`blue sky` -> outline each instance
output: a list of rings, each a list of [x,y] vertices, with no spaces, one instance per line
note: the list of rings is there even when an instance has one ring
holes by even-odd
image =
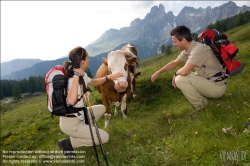
[[[147,13],[149,13],[152,6],[159,6],[159,4],[163,4],[166,12],[172,11],[176,17],[184,6],[190,6],[195,8],[211,6],[213,8],[221,5],[229,1],[1,1],[1,62],[6,62],[11,60],[20,58],[25,59],[30,59],[53,60],[67,55],[70,50],[76,46],[80,46],[84,47],[96,40],[107,30],[111,28],[115,29],[119,29],[123,27],[128,27],[132,21],[136,18],[144,19]],[[243,5],[250,6],[250,1],[233,1],[240,7]]]

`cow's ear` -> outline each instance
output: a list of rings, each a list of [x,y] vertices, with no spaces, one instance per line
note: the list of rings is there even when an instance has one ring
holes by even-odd
[[[105,65],[109,65],[107,63],[107,59],[104,57],[103,56],[102,61]]]
[[[128,64],[134,66],[135,62],[136,64],[137,59],[138,58],[132,57],[128,58],[126,58]]]
[[[131,56],[126,52],[124,52],[125,58],[130,58]]]
[[[140,76],[141,72],[136,72],[138,73],[134,74],[134,78],[138,78],[136,77]]]

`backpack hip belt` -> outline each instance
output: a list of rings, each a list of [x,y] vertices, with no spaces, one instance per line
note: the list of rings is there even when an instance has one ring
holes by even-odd
[[[214,76],[213,76],[207,79],[214,82],[218,82],[222,81],[226,79],[225,75],[221,72],[216,73]]]
[[[207,68],[211,70],[218,71],[218,73],[217,73],[211,77],[210,78],[206,78],[209,80],[215,82],[219,82],[225,80],[227,78],[226,74],[226,70],[225,69],[221,69],[221,70],[211,67],[210,67],[203,65],[202,67],[206,69]]]
[[[67,113],[69,114],[74,113],[78,113],[80,111],[85,109],[85,107],[80,107],[78,108],[70,106],[70,107],[67,108]]]

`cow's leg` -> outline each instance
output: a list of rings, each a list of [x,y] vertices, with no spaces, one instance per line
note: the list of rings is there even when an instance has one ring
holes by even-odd
[[[116,116],[118,112],[117,111],[117,106],[115,106],[114,116],[115,115]]]
[[[122,97],[121,104],[121,111],[123,115],[124,120],[126,117],[127,119],[126,113],[127,115],[127,103],[126,105],[127,98],[127,94],[126,94]]]
[[[111,114],[106,113],[104,114],[105,118],[105,126],[103,127],[107,128],[109,124],[109,122],[111,118]]]
[[[137,96],[135,92],[135,79],[134,74],[130,72],[131,82],[131,95],[132,93],[134,100]]]
[[[109,124],[109,122],[111,118],[111,113],[109,101],[106,96],[102,94],[102,102],[103,104],[106,108],[106,113],[104,114],[105,120],[105,126],[103,127],[107,128]]]
[[[136,89],[136,79],[140,74],[142,72],[137,72],[134,76],[133,74],[133,78],[131,82],[131,89],[132,87],[131,91],[133,98],[136,99],[137,98]]]
[[[118,114],[117,109],[118,106],[119,108],[120,104],[119,102],[116,102],[112,104],[116,107],[115,108],[114,115],[116,116]]]
[[[133,78],[131,83],[131,87],[132,89],[131,90],[133,98],[136,99],[137,95],[135,91],[135,88],[136,80],[137,79]]]

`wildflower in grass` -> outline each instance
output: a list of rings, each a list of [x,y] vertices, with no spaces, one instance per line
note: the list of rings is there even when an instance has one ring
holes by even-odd
[[[243,129],[244,129],[243,132],[249,132],[250,120],[250,118],[248,118],[248,121],[244,124]]]
[[[195,134],[196,135],[199,133],[196,131]]]
[[[136,134],[133,134],[133,142],[135,145],[136,141]]]

